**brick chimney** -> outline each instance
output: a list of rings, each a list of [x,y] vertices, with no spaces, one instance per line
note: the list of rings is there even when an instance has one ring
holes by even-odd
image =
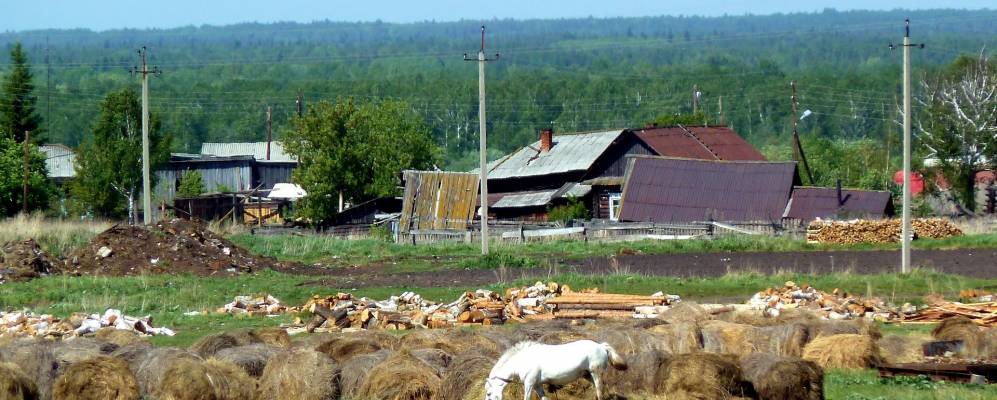
[[[540,151],[543,153],[549,152],[552,147],[553,143],[552,141],[553,133],[553,128],[543,128],[540,132]]]

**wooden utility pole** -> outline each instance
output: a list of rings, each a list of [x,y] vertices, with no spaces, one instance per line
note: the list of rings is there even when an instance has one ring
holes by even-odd
[[[267,133],[267,138],[265,159],[269,161],[270,159],[271,148],[272,136],[272,106],[268,106],[266,115]]]
[[[133,69],[132,72],[142,74],[142,180],[143,190],[142,194],[143,208],[143,221],[145,225],[151,224],[152,220],[150,167],[149,142],[150,117],[149,112],[149,83],[148,78],[150,74],[160,74],[158,67],[149,70],[147,62],[147,50],[144,45],[138,52],[141,60],[141,69]]]
[[[25,134],[23,144],[23,167],[22,190],[22,213],[27,214],[28,212],[28,192],[29,170],[29,153],[30,131],[25,131]]]
[[[297,93],[297,96],[295,104],[296,104],[296,111],[297,115],[300,119],[303,113],[303,104],[302,91],[299,89]]]
[[[698,112],[698,105],[699,95],[698,84],[694,84],[693,86],[692,95],[692,113],[695,114]]]
[[[802,166],[806,175],[809,180],[810,185],[815,185],[814,178],[808,164],[798,133],[798,123],[801,117],[798,115],[797,104],[796,83],[795,80],[791,82],[791,92],[793,131],[793,147],[794,161],[801,163]]]
[[[722,95],[718,97],[718,104],[719,112],[718,110],[719,120],[719,125],[726,125],[726,123],[723,112],[723,97]]]
[[[903,181],[902,216],[902,240],[901,263],[901,272],[905,274],[911,272],[911,219],[910,210],[912,201],[911,196],[911,77],[911,68],[910,47],[924,48],[924,44],[911,44],[910,39],[910,21],[905,19],[905,34],[902,45],[903,49],[903,90],[904,94],[903,105]],[[896,46],[891,43],[890,48],[895,50]]]
[[[490,59],[486,58],[485,53],[485,26],[481,26],[481,41],[477,59],[470,59],[466,53],[464,55],[464,61],[477,61],[479,65],[479,132],[480,184],[481,240],[482,238],[481,249],[482,255],[488,255],[488,200],[487,177],[488,173],[487,164],[486,125],[486,96],[485,73],[485,64],[490,61],[495,61],[499,59],[499,54],[495,54],[494,58]]]

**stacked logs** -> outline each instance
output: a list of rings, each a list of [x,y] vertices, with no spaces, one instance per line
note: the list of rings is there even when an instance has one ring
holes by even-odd
[[[809,224],[807,232],[807,241],[813,243],[853,244],[860,243],[895,243],[901,240],[901,221],[897,219],[881,220],[868,220],[830,221],[817,219]],[[914,238],[933,238],[937,239],[963,235],[962,231],[950,221],[933,217],[932,219],[916,219],[912,221],[912,227]]]
[[[898,309],[889,305],[877,298],[864,298],[852,295],[836,288],[830,293],[819,290],[807,284],[798,285],[794,282],[788,281],[781,287],[770,287],[755,294],[747,301],[748,305],[755,309],[763,310],[767,316],[778,317],[784,310],[801,308],[815,312],[822,317],[829,319],[844,319],[865,318],[885,322],[900,319],[906,314],[915,312],[916,308],[908,304]]]

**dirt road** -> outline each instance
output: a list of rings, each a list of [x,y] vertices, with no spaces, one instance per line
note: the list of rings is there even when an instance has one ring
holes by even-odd
[[[375,266],[336,269],[315,284],[343,288],[398,286],[433,287],[456,286],[473,287],[522,278],[543,278],[553,274],[573,273],[588,274],[622,273],[655,276],[699,277],[720,276],[730,272],[751,271],[768,274],[780,272],[797,272],[815,274],[847,271],[856,273],[869,274],[895,271],[899,266],[899,251],[825,251],[821,252],[804,252],[762,253],[758,252],[633,255],[594,258],[586,260],[561,260],[557,268],[511,268],[504,271],[492,270],[453,270],[410,273],[388,273],[385,269]],[[964,249],[960,250],[915,250],[912,256],[914,265],[944,272],[982,278],[997,278],[997,249]]]

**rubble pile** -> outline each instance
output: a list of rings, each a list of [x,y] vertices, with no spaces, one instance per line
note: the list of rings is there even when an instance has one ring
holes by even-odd
[[[859,219],[847,221],[832,221],[816,219],[808,225],[807,240],[812,243],[852,244],[861,243],[895,243],[901,240],[901,221],[897,219],[879,220],[867,220]],[[949,220],[937,218],[929,219],[913,219],[912,226],[914,238],[932,238],[936,239],[962,235],[962,231]]]
[[[997,327],[997,301],[988,301],[976,303],[967,303],[944,301],[937,301],[927,307],[920,310],[916,313],[905,318],[903,323],[931,323],[940,322],[948,318],[960,316],[968,318],[977,325],[987,327]]]
[[[657,293],[651,296],[640,296],[600,293],[596,288],[576,292],[566,285],[538,282],[533,286],[507,289],[505,295],[482,289],[466,292],[450,303],[441,304],[426,300],[411,291],[379,301],[366,298],[357,298],[347,293],[340,293],[334,296],[315,296],[300,308],[288,308],[287,312],[307,311],[313,314],[313,319],[306,324],[299,320],[290,332],[342,329],[346,330],[373,329],[402,330],[420,328],[437,329],[470,325],[493,325],[531,320],[561,319],[632,318],[652,318],[675,302],[680,301],[679,297]]]
[[[233,301],[217,309],[216,312],[236,315],[243,314],[250,316],[259,315],[276,315],[288,312],[296,311],[282,304],[280,300],[268,294],[256,297],[250,296],[236,296]]]
[[[21,241],[13,241],[5,243],[0,250],[0,283],[27,281],[41,276],[58,272],[56,266],[50,261],[48,256],[32,238]]]
[[[821,317],[834,320],[862,318],[885,322],[901,319],[906,315],[912,314],[917,311],[916,307],[906,304],[898,309],[887,304],[877,298],[867,299],[851,295],[836,288],[830,293],[818,290],[806,284],[798,285],[791,281],[787,281],[782,287],[766,289],[755,294],[746,302],[751,308],[762,310],[767,316],[778,317],[784,309],[805,309],[815,312]]]
[[[201,222],[179,219],[160,222],[150,227],[115,225],[93,238],[90,243],[74,252],[66,262],[65,272],[78,275],[124,275],[189,273],[201,276],[235,275],[256,272],[267,268],[284,271],[296,268],[278,262],[273,258],[254,255],[209,230]]]
[[[0,312],[0,336],[31,336],[51,338],[59,338],[86,335],[106,327],[131,331],[147,336],[159,335],[174,336],[174,332],[168,328],[163,327],[159,328],[153,327],[149,316],[139,318],[125,315],[116,309],[108,309],[102,314],[91,314],[75,313],[65,318],[59,318],[46,314],[37,315],[28,311],[14,312]]]

